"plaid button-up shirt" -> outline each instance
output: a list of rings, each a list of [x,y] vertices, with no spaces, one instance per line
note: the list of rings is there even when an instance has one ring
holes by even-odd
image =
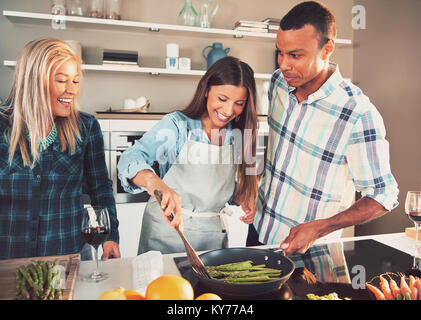
[[[73,155],[61,151],[61,145],[59,137],[42,153],[38,162],[33,168],[24,167],[19,150],[15,153],[12,165],[8,165],[9,145],[7,135],[9,129],[8,120],[0,115],[0,259],[6,259],[24,257],[57,255],[75,253],[79,252],[85,243],[81,233],[81,223],[83,203],[82,194],[82,184],[85,179],[92,205],[101,205],[109,207],[111,230],[108,240],[119,242],[118,225],[115,203],[112,190],[111,181],[108,177],[105,161],[103,138],[99,124],[95,117],[81,112],[80,117],[81,142],[77,144],[76,150]]]
[[[271,244],[281,242],[289,233],[290,229],[301,223],[330,217],[347,208],[353,203],[355,190],[360,191],[363,197],[370,197],[384,206],[389,211],[398,205],[397,199],[398,191],[397,184],[390,170],[389,157],[389,145],[385,138],[386,133],[382,117],[361,90],[350,82],[343,79],[337,66],[335,71],[325,83],[306,100],[299,103],[293,92],[294,88],[289,86],[279,69],[272,76],[269,97],[270,104],[268,116],[268,122],[270,129],[265,174],[259,189],[258,208],[254,223],[259,235],[259,242]]]

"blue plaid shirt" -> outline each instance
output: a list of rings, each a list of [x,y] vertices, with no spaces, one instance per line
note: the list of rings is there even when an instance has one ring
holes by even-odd
[[[8,163],[9,151],[9,146],[7,134],[10,130],[7,118],[0,116],[0,259],[7,259],[24,257],[59,255],[79,252],[85,243],[81,233],[81,221],[83,204],[82,193],[82,184],[85,180],[92,205],[100,205],[109,207],[111,226],[111,232],[108,239],[118,243],[119,239],[115,202],[113,195],[111,181],[108,177],[105,161],[103,138],[99,124],[94,116],[81,112],[79,118],[82,141],[77,144],[75,153],[71,155],[62,151],[59,137],[46,150],[41,153],[38,163],[32,168],[23,166],[21,155],[18,148],[10,167]]]
[[[258,208],[254,223],[259,235],[259,242],[271,244],[281,242],[289,234],[289,230],[301,223],[330,217],[350,207],[354,200],[355,190],[360,191],[363,197],[371,197],[390,211],[397,206],[398,186],[390,170],[389,155],[389,146],[382,117],[375,107],[359,88],[343,78],[336,65],[336,70],[324,84],[305,101],[299,102],[293,92],[295,88],[289,86],[279,69],[273,74],[269,94],[270,103],[268,116],[269,134],[265,174],[259,189],[258,198]]]

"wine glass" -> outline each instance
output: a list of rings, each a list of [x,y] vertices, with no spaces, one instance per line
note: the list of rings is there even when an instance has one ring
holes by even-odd
[[[421,191],[408,191],[406,198],[405,205],[405,211],[409,218],[411,220],[414,222],[416,234],[415,240],[416,252],[418,256],[419,254],[418,232],[421,222]]]
[[[84,277],[85,281],[95,282],[99,282],[104,280],[108,278],[108,274],[98,271],[98,249],[99,245],[103,243],[109,235],[110,231],[110,222],[108,210],[106,207],[91,206],[83,208],[82,226],[81,230],[85,241],[93,247],[95,252],[96,269],[95,272]]]

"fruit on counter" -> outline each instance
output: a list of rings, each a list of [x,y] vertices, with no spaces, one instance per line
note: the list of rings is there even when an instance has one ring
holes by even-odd
[[[126,296],[124,294],[125,289],[123,287],[119,287],[114,289],[108,290],[101,294],[98,298],[98,300],[127,300]]]
[[[203,294],[198,296],[195,300],[223,300],[218,295],[211,293],[205,293]]]
[[[349,298],[345,298],[343,299],[339,298],[338,294],[335,292],[333,292],[323,296],[319,296],[311,293],[306,295],[309,300],[352,300]]]
[[[119,287],[114,289],[108,290],[101,294],[98,298],[98,300],[145,300],[145,297],[140,293],[134,290],[126,290],[122,287]]]
[[[409,278],[409,286],[408,284],[405,275],[399,275],[400,286],[399,287],[397,283],[391,276],[395,274],[390,273],[389,275],[388,273],[374,278],[370,281],[366,283],[366,288],[375,296],[376,300],[421,300],[421,279],[417,277],[410,275]],[[380,289],[374,285],[369,283],[378,278],[380,282]],[[385,279],[385,275],[386,275],[390,278],[389,282]]]
[[[194,300],[194,292],[192,287],[189,281],[179,276],[173,275],[164,275],[155,279],[148,284],[146,291],[145,296],[147,300]]]
[[[194,300],[194,291],[189,281],[179,276],[171,275],[163,275],[150,282],[147,287],[144,295],[135,290],[127,290],[123,287],[120,287],[105,291],[98,298],[98,300]],[[196,298],[195,300],[223,300],[218,295],[211,293],[204,293]]]
[[[221,281],[229,283],[242,283],[261,282],[279,279],[281,277],[282,271],[277,269],[268,268],[265,264],[257,265],[253,265],[253,261],[249,260],[215,266],[206,266],[206,270],[207,269],[212,279]]]
[[[135,290],[125,290],[124,295],[126,296],[127,300],[144,300],[146,299],[144,295]]]
[[[15,299],[20,300],[62,300],[61,278],[60,280],[61,270],[56,266],[60,265],[58,260],[53,261],[37,261],[33,260],[28,266],[23,265],[15,269],[16,281],[16,295]]]

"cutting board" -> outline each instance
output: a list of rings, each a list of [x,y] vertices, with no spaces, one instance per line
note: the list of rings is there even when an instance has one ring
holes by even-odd
[[[405,232],[406,236],[410,237],[415,239],[416,234],[415,227],[407,227],[409,228],[405,228]],[[421,240],[421,227],[418,231],[418,240]]]
[[[15,269],[23,265],[29,265],[33,260],[38,261],[50,261],[54,262],[57,258],[59,260],[59,264],[65,268],[66,272],[65,288],[62,293],[63,297],[63,300],[72,300],[75,281],[80,267],[80,254],[71,254],[67,255],[52,256],[40,257],[35,257],[14,259],[4,260],[0,260],[0,300],[11,300],[15,298],[16,294],[16,282]]]

